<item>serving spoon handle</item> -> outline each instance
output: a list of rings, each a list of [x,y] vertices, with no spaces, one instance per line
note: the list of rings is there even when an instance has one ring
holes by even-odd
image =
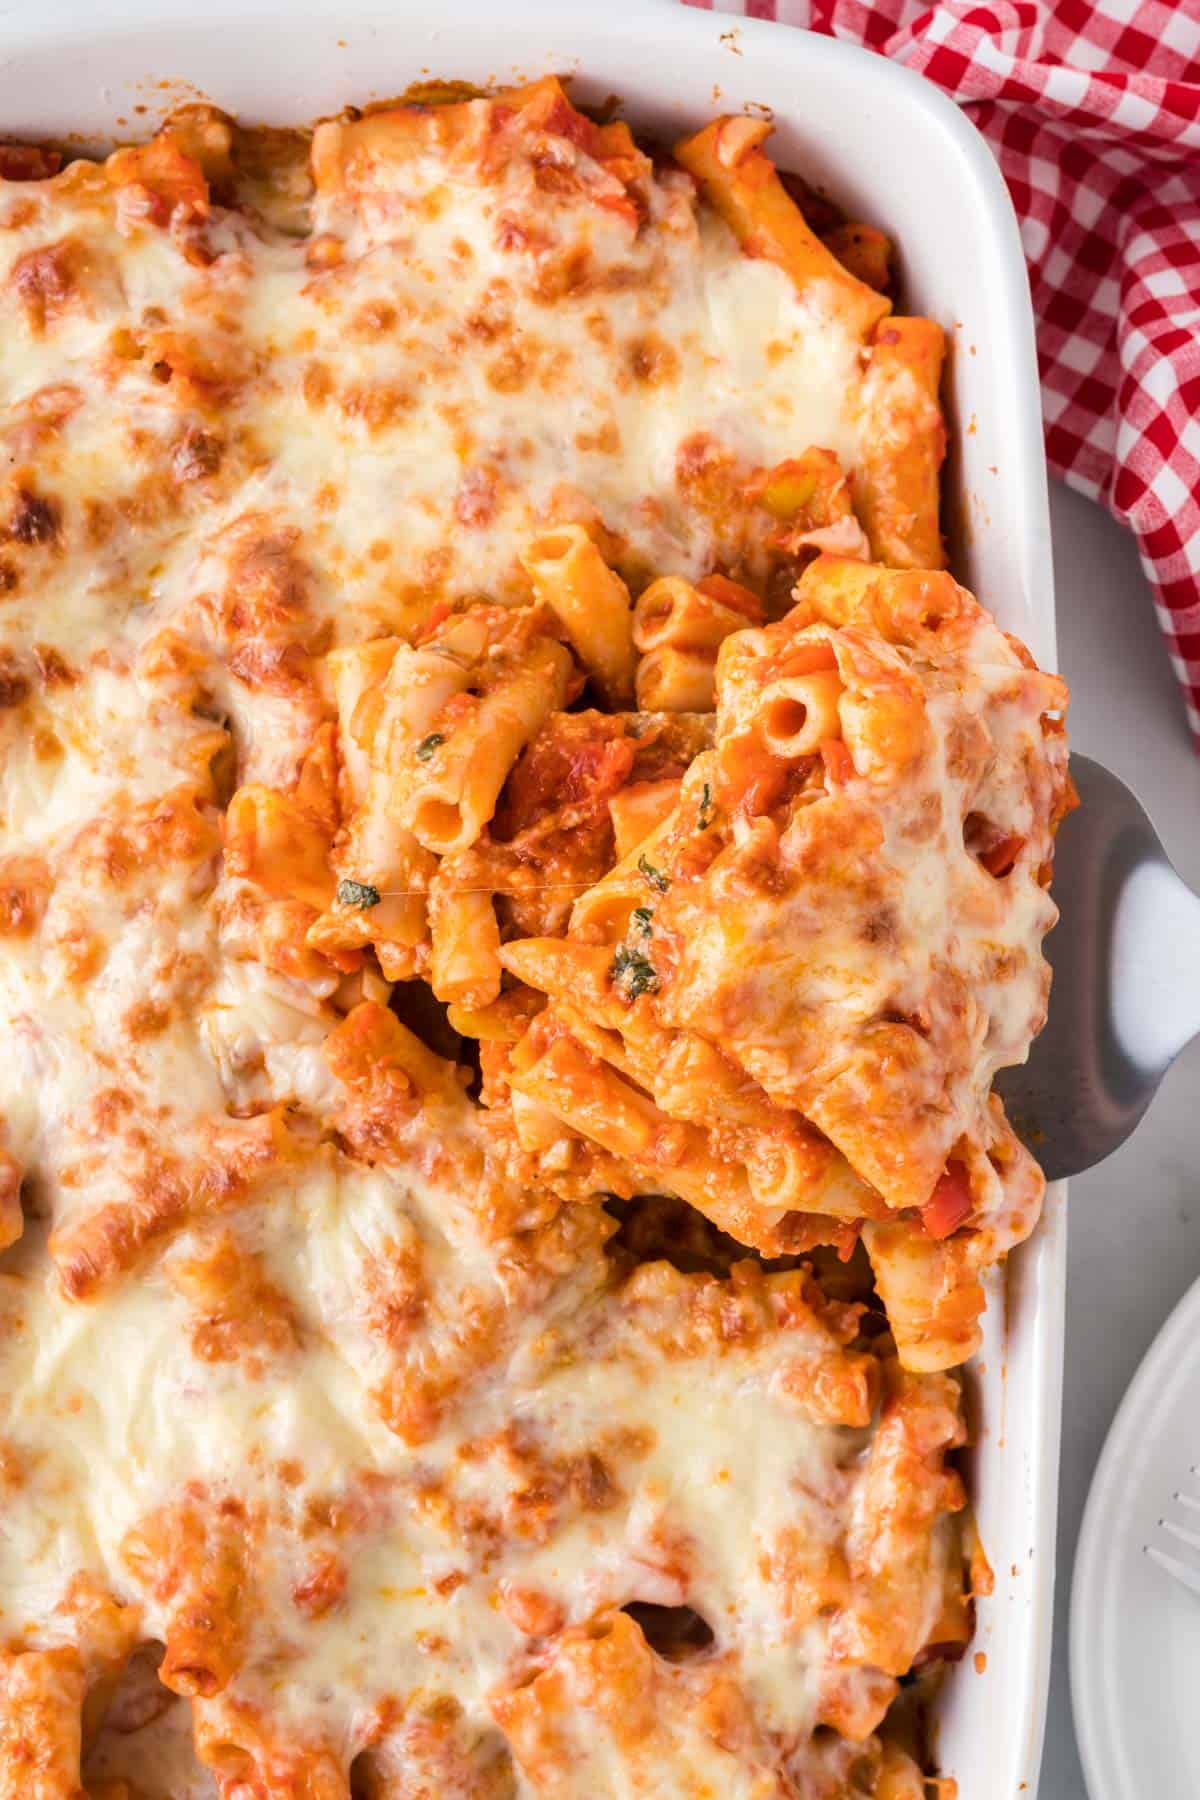
[[[1091,759],[1075,753],[1070,764],[1082,805],[1063,825],[1055,851],[1054,892],[1062,918],[1045,945],[1054,972],[1048,1022],[1024,1066],[1003,1071],[996,1082],[1017,1131],[1033,1150],[1051,1180],[1083,1172],[1113,1153],[1138,1125],[1171,1062],[1200,1030],[1200,900],[1173,868],[1144,807],[1120,779]]]

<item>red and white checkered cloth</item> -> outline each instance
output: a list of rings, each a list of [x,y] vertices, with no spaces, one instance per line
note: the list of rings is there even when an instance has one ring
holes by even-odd
[[[922,72],[964,106],[999,158],[1019,216],[1037,321],[1046,444],[1051,467],[1071,485],[1103,503],[1134,532],[1194,732],[1200,744],[1200,0],[936,0],[687,0],[709,9],[800,25],[871,48]]]

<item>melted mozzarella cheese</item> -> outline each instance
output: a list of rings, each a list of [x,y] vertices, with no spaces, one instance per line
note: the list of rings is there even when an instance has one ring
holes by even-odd
[[[37,465],[62,505],[67,553],[40,570],[41,608],[14,614],[36,632],[49,575],[56,630],[93,644],[111,636],[112,614],[151,603],[159,620],[187,607],[198,590],[197,538],[218,539],[221,519],[255,511],[300,530],[316,607],[346,641],[415,618],[440,594],[522,594],[518,549],[559,507],[585,502],[646,571],[700,576],[723,548],[720,528],[680,490],[680,453],[705,441],[742,476],[819,444],[853,468],[858,458],[859,344],[821,285],[801,295],[774,264],[744,257],[723,222],[697,209],[687,178],[665,175],[651,186],[652,226],[636,238],[600,224],[587,196],[556,205],[557,248],[591,255],[592,273],[580,292],[538,295],[538,263],[504,236],[504,219],[543,212],[523,189],[464,182],[441,188],[437,217],[425,216],[419,187],[383,233],[344,219],[348,259],[325,274],[309,269],[306,243],[260,237],[237,215],[218,215],[209,233],[216,260],[198,270],[163,232],[141,228],[122,238],[101,206],[55,205],[52,184],[40,187],[32,221],[0,235],[0,294],[14,315],[13,280],[22,258],[69,240],[80,245],[61,307],[41,330],[7,330],[0,394],[15,420],[51,388],[68,385],[70,413],[39,448]],[[187,426],[217,438],[236,483],[214,470],[198,522],[169,462]],[[110,496],[138,525],[95,542],[95,502]],[[188,377],[199,361],[210,386]]]
[[[482,1128],[426,1113],[399,1168],[354,1163],[336,1138],[342,1096],[324,1055],[338,979],[269,971],[257,954],[264,921],[221,868],[216,805],[228,777],[290,789],[328,706],[319,661],[328,647],[414,626],[439,599],[528,597],[518,553],[535,527],[581,514],[604,529],[625,572],[694,575],[752,556],[737,495],[751,471],[822,445],[851,469],[859,456],[859,344],[818,287],[801,298],[773,264],[747,259],[677,171],[655,175],[641,232],[576,194],[547,202],[519,157],[499,184],[449,177],[436,161],[377,203],[320,202],[303,241],[214,206],[199,238],[165,228],[96,173],[0,187],[0,820],[8,931],[0,941],[0,1117],[26,1179],[27,1227],[0,1274],[0,1635],[38,1648],[70,1639],[69,1590],[82,1572],[141,1610],[142,1638],[171,1640],[174,1598],[164,1569],[140,1570],[130,1537],[181,1504],[245,1509],[244,1657],[227,1695],[196,1702],[197,1720],[219,1743],[264,1726],[272,1754],[394,1755],[422,1794],[508,1758],[493,1718],[495,1695],[530,1676],[549,1634],[635,1601],[695,1607],[709,1623],[774,1759],[808,1740],[834,1654],[828,1618],[790,1619],[771,1560],[789,1531],[841,1555],[873,1430],[812,1423],[788,1385],[798,1357],[839,1354],[783,1328],[686,1356],[674,1353],[615,1288],[597,1208],[491,1207]],[[134,1696],[92,1747],[88,1778],[142,1776],[182,1800],[214,1791],[187,1753],[184,1704],[142,1725]],[[646,1779],[657,1796],[775,1792],[687,1712]],[[584,1720],[571,1794],[632,1791],[619,1756]],[[434,1751],[405,1733],[425,1702],[461,1707],[461,1736]],[[921,1617],[932,1628],[952,1547],[937,1533]],[[514,1769],[499,1793],[569,1792]],[[285,1150],[270,1153],[271,1108],[291,1110]],[[528,250],[538,219],[553,229],[549,261]],[[320,234],[343,246],[333,264],[313,256]],[[547,283],[573,257],[587,279]],[[233,1300],[205,1272],[232,1269]]]
[[[241,1363],[198,1361],[188,1338],[194,1321],[170,1271],[192,1248],[185,1238],[160,1265],[88,1305],[65,1306],[31,1232],[3,1281],[0,1435],[14,1480],[0,1540],[0,1621],[7,1636],[40,1636],[73,1575],[88,1569],[118,1593],[131,1591],[127,1534],[191,1484],[238,1496],[272,1521],[259,1551],[249,1665],[239,1688],[277,1722],[354,1755],[372,1701],[428,1684],[457,1699],[483,1732],[491,1696],[522,1667],[526,1642],[500,1604],[511,1581],[547,1596],[565,1623],[635,1600],[695,1606],[738,1661],[740,1677],[768,1730],[807,1737],[828,1652],[828,1620],[787,1630],[764,1561],[784,1530],[801,1527],[814,1543],[835,1544],[847,1527],[868,1432],[810,1424],[778,1380],[804,1349],[789,1334],[703,1362],[673,1358],[618,1300],[599,1294],[552,1325],[552,1308],[526,1322],[524,1338],[417,1455],[379,1424],[351,1348],[363,1297],[362,1256],[409,1225],[429,1245],[457,1197],[321,1158],[288,1182],[246,1229],[298,1305],[299,1345],[251,1378]],[[371,1496],[367,1515],[336,1542],[349,1570],[345,1599],[327,1616],[307,1621],[293,1599],[309,1546],[301,1522],[329,1496],[345,1495],[348,1518],[355,1492]],[[521,1487],[576,1459],[603,1458],[606,1484],[594,1508],[560,1495],[557,1518],[522,1524]],[[486,1274],[487,1255],[476,1246],[474,1271],[450,1262],[430,1269],[432,1290]],[[144,1599],[144,1636],[168,1637],[169,1617],[152,1591]]]
[[[431,592],[520,593],[518,551],[564,491],[584,496],[647,569],[696,577],[713,565],[714,528],[679,500],[678,465],[683,446],[705,435],[746,473],[817,444],[834,449],[851,468],[858,457],[853,403],[859,347],[820,294],[802,299],[777,267],[743,257],[726,227],[713,217],[681,240],[651,237],[630,255],[630,282],[617,292],[531,305],[510,254],[495,246],[493,207],[474,190],[459,190],[449,210],[464,266],[437,263],[437,247],[380,245],[349,269],[310,279],[299,247],[283,251],[255,289],[247,331],[261,334],[269,378],[255,426],[271,459],[270,490],[288,513],[310,505],[330,480],[329,437],[337,446],[334,466],[343,472],[314,526],[323,565],[338,582],[338,634],[351,635],[343,607],[401,609],[408,596]],[[399,323],[382,329],[355,322],[399,313]]]

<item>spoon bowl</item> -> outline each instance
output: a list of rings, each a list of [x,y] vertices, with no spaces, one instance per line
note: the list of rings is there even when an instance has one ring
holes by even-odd
[[[1137,1127],[1172,1061],[1200,1029],[1200,899],[1174,870],[1143,805],[1119,778],[1088,757],[1073,753],[1070,766],[1082,804],[1062,825],[1056,845],[1053,891],[1062,917],[1045,944],[1053,976],[1048,1022],[1025,1064],[1002,1071],[995,1082],[1014,1127],[1053,1180],[1083,1172],[1111,1155]]]

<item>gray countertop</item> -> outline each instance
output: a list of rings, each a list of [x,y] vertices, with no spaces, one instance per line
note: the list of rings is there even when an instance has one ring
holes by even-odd
[[[1086,1792],[1073,1733],[1068,1674],[1068,1614],[1074,1551],[1090,1480],[1112,1416],[1138,1363],[1171,1308],[1200,1273],[1200,1046],[1198,1039],[1173,1067],[1135,1137],[1105,1164],[1072,1184],[1069,1211],[1069,1269],[1054,1661],[1040,1800],[1084,1800]],[[1132,539],[1091,504],[1055,485],[1052,500],[1061,669],[1071,684],[1072,742],[1119,773],[1143,799],[1180,874],[1200,889],[1200,756],[1191,746],[1182,703]]]

